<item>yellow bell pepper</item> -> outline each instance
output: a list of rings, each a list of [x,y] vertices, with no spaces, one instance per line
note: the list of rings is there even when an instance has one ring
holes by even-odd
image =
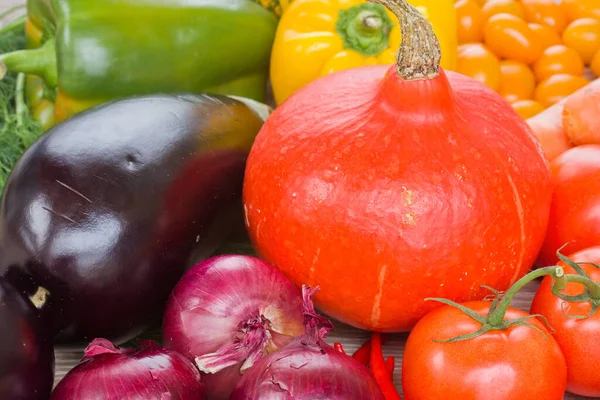
[[[384,64],[394,64],[401,37],[398,20],[386,7],[363,0],[294,0],[283,14],[278,26],[271,56],[270,78],[276,104],[280,104],[297,90],[319,77],[341,70],[367,65]],[[430,22],[440,42],[442,53],[441,67],[448,70],[454,70],[457,62],[457,30],[454,0],[407,0],[410,4],[417,8]]]

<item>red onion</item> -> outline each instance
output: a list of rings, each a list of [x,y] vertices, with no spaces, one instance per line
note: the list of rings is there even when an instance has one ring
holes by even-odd
[[[121,399],[176,400],[205,400],[205,389],[201,381],[201,374],[190,361],[175,351],[162,348],[154,341],[140,340],[140,348],[119,348],[106,339],[94,339],[87,347],[82,361],[65,376],[52,392],[51,400],[87,400],[94,399],[117,400]]]
[[[243,373],[262,357],[286,345],[303,332],[302,296],[300,290],[277,269],[256,257],[241,255],[224,255],[211,258],[191,268],[182,278],[172,292],[165,310],[163,324],[163,342],[165,347],[176,350],[194,361],[203,374],[203,381],[210,399],[227,399],[232,389]]]
[[[323,399],[352,400],[359,399],[380,400],[384,399],[381,389],[368,369],[355,359],[334,349],[323,340],[333,328],[331,322],[315,312],[312,299],[318,288],[313,289],[303,286],[305,332],[276,353],[263,358],[244,374],[231,394],[230,400],[308,400]]]

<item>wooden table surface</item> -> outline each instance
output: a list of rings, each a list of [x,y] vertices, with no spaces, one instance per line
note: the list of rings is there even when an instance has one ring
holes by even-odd
[[[334,332],[329,336],[327,341],[331,344],[335,342],[341,342],[348,352],[353,352],[365,341],[369,338],[369,333],[364,331],[358,330],[342,324],[336,323]],[[66,350],[56,348],[56,383],[81,359],[82,353],[78,351]],[[392,335],[384,347],[386,356],[394,356],[397,363],[395,377],[395,381],[399,389],[401,389],[400,380],[401,362],[406,334]],[[514,299],[513,306],[528,311],[531,300],[538,283],[533,283],[525,289]],[[22,0],[0,0],[0,13],[5,11],[16,5],[22,4]],[[567,393],[564,400],[577,400],[588,399],[587,397],[575,396]]]

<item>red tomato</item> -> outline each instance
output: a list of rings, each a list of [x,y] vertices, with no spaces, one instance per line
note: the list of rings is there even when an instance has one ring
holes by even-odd
[[[538,258],[538,264],[542,266],[554,265],[558,260],[555,252],[565,244],[568,245],[562,250],[563,254],[570,254],[583,249],[600,244],[600,179],[600,145],[581,145],[565,151],[551,162],[551,166],[554,189],[549,222],[545,240]]]
[[[403,358],[402,383],[405,400],[444,400],[449,399],[472,400],[484,399],[505,400],[562,400],[565,392],[567,371],[564,357],[557,343],[541,322],[534,318],[530,321],[546,335],[531,327],[516,325],[505,330],[493,330],[475,338],[451,343],[441,343],[433,340],[444,340],[477,331],[482,325],[460,310],[450,306],[443,306],[430,312],[417,323],[408,338]],[[462,304],[481,315],[487,315],[491,302],[473,301]],[[523,311],[509,307],[505,319],[523,318],[529,315]]]
[[[563,308],[569,315],[583,316],[587,315],[591,309],[590,303],[567,303],[551,293],[552,277],[545,277],[534,298],[531,308],[531,314],[540,314],[546,317],[551,327],[556,331],[553,335],[561,348],[567,364],[567,391],[583,396],[600,397],[600,372],[598,368],[600,364],[600,340],[598,336],[600,332],[600,311],[585,319],[573,319],[564,315]],[[568,257],[572,260],[579,263],[587,262],[600,263],[600,245],[582,250]],[[589,264],[581,264],[582,268],[594,282],[600,282],[600,268]],[[566,289],[561,292],[568,295],[578,295],[582,293],[583,285],[574,283],[568,283]],[[576,273],[572,268],[561,262],[566,274],[572,274]]]

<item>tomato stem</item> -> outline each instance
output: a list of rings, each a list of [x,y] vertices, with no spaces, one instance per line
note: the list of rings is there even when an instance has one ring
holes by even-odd
[[[450,300],[441,298],[426,298],[425,301],[437,301],[459,309],[472,318],[481,324],[481,328],[474,332],[444,340],[433,340],[439,342],[453,342],[467,340],[474,338],[493,330],[503,330],[518,325],[527,326],[537,330],[544,335],[547,333],[537,326],[529,322],[530,319],[537,317],[543,322],[552,330],[547,321],[542,315],[531,315],[521,318],[509,320],[504,320],[511,302],[515,295],[525,286],[532,281],[542,276],[552,275],[555,280],[559,281],[564,280],[564,271],[562,267],[556,266],[551,266],[535,270],[524,276],[511,286],[500,300],[500,292],[483,285],[495,294],[494,300],[490,306],[489,311],[487,315],[481,315],[465,306]]]
[[[505,315],[514,297],[521,289],[532,281],[538,278],[549,275],[553,275],[556,280],[564,276],[564,272],[563,268],[555,266],[540,268],[529,273],[520,279],[510,287],[498,304],[497,308],[490,313],[487,319],[488,323],[493,326],[499,326],[503,323]]]
[[[402,40],[400,47],[397,54],[397,75],[407,81],[416,80],[431,79],[439,76],[440,63],[441,59],[441,49],[439,41],[435,34],[431,24],[416,8],[408,4],[406,0],[368,0],[371,2],[382,4],[395,14],[399,20]]]
[[[553,287],[553,293],[564,300],[574,302],[580,302],[591,301],[600,303],[600,283],[594,282],[580,265],[580,264],[561,254],[559,249],[557,253],[558,258],[576,271],[578,275],[566,275],[564,280],[556,283]],[[566,287],[567,282],[575,282],[584,285],[585,291],[582,295],[576,296],[568,296],[559,292]],[[600,269],[600,266],[594,263],[585,262],[584,264],[592,265]]]

